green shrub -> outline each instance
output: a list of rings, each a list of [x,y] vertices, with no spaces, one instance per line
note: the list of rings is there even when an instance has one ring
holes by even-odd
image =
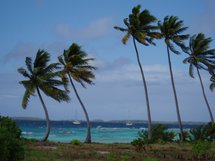
[[[201,125],[195,128],[192,128],[189,132],[189,136],[190,134],[189,139],[191,141],[214,141],[215,139],[215,123],[208,122],[210,123],[202,125]]]
[[[136,138],[138,139],[134,139],[131,143],[135,148],[136,151],[145,150],[145,147],[144,140],[140,139],[142,138]]]
[[[123,156],[122,154],[120,161],[129,161],[129,156],[128,156],[124,154]]]
[[[148,132],[147,130],[143,130],[139,132],[138,133],[138,139],[136,139],[135,138],[134,143],[139,143],[137,142],[141,143],[142,142],[146,144],[153,143],[160,143],[173,142],[176,135],[174,132],[169,132],[167,131],[167,127],[161,124],[156,124],[158,125],[153,125],[152,128],[152,139],[150,140],[148,140]]]
[[[17,127],[15,122],[7,117],[4,117],[0,116],[0,161],[20,161],[24,159],[24,150],[20,136],[21,136],[21,130]]]
[[[188,142],[190,141],[190,135],[189,131],[183,131],[183,141]],[[179,137],[180,140],[177,141],[180,141],[181,139],[181,133],[178,133]]]
[[[192,151],[194,155],[199,157],[206,156],[209,152],[211,148],[211,146],[210,142],[204,141],[197,141],[193,143],[192,146]]]
[[[108,153],[107,160],[108,161],[116,161],[115,158],[114,154],[110,153],[109,155]]]
[[[161,160],[154,158],[146,158],[142,161],[161,161]]]
[[[77,145],[78,146],[82,144],[79,140],[75,139],[71,141],[72,146],[73,145]]]

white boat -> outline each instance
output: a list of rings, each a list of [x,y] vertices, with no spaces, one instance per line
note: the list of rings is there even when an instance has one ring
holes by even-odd
[[[131,122],[126,122],[126,126],[132,126],[134,124]]]
[[[77,120],[74,120],[73,123],[74,125],[78,125],[82,123],[81,122]]]
[[[77,110],[75,110],[75,117],[72,123],[75,125],[78,125],[82,123],[77,119]]]

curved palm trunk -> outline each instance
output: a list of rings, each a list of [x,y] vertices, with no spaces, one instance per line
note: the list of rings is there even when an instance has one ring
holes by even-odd
[[[203,84],[200,73],[198,68],[196,68],[197,70],[198,75],[200,82],[202,90],[203,95],[208,109],[211,120],[211,122],[215,123],[214,122],[214,120],[211,109],[206,96]]]
[[[151,126],[152,126],[151,117],[150,109],[149,98],[148,93],[147,86],[144,74],[141,63],[140,62],[139,55],[136,44],[135,39],[133,36],[133,41],[136,53],[138,64],[141,72],[144,88],[145,92],[145,96],[147,108],[148,122],[148,138],[150,141],[152,137],[152,133]]]
[[[50,122],[48,112],[44,102],[41,95],[38,87],[36,88],[37,90],[37,92],[39,96],[41,102],[45,113],[46,121],[46,126],[47,124],[45,136],[40,140],[43,142],[45,142],[48,138],[50,131]]]
[[[85,143],[91,143],[91,132],[90,121],[88,115],[88,114],[84,105],[80,98],[75,86],[70,75],[71,74],[68,74],[71,84],[75,92],[77,99],[78,97],[79,103],[80,103],[85,115],[87,123],[87,135],[85,141]]]
[[[174,81],[171,62],[169,48],[167,45],[168,60],[170,73],[172,86],[174,94],[174,96],[176,107],[177,116],[180,130],[181,136],[180,138],[182,143],[184,140],[183,128],[181,119],[180,114],[178,102],[176,91]]]

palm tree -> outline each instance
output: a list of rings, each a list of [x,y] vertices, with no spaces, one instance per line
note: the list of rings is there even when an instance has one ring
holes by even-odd
[[[183,21],[178,19],[178,17],[172,16],[166,16],[163,22],[159,21],[158,24],[158,26],[165,41],[167,48],[168,60],[170,73],[172,86],[173,90],[176,107],[177,116],[180,130],[181,136],[181,141],[185,140],[184,139],[183,134],[183,129],[181,119],[178,102],[174,81],[172,69],[170,54],[170,49],[173,53],[177,54],[180,54],[180,52],[175,49],[174,44],[175,44],[181,48],[184,52],[187,52],[187,47],[185,46],[183,41],[189,38],[189,35],[187,34],[180,34],[183,33],[187,28],[188,27],[183,27]]]
[[[208,38],[207,39],[203,33],[198,33],[200,34],[195,35],[190,38],[189,47],[189,52],[190,52],[188,57],[184,59],[183,63],[189,63],[189,74],[193,79],[194,77],[193,68],[195,67],[197,71],[198,76],[200,81],[202,91],[204,99],[208,109],[211,121],[212,122],[214,122],[214,119],[212,113],[211,108],[209,104],[206,96],[205,91],[199,69],[203,69],[207,71],[210,71],[210,68],[214,66],[215,64],[215,49],[209,49],[210,44],[212,41],[212,39],[210,37]],[[213,85],[211,85],[211,89],[213,89]]]
[[[92,71],[93,70],[97,69],[89,64],[89,61],[95,60],[93,58],[89,58],[86,56],[88,56],[86,52],[82,51],[80,46],[74,43],[69,47],[69,49],[68,50],[64,50],[64,51],[63,55],[58,57],[59,62],[63,65],[63,70],[61,71],[61,75],[62,79],[64,82],[68,82],[68,78],[69,79],[77,98],[84,112],[86,118],[87,124],[87,135],[85,141],[85,143],[91,143],[91,131],[90,120],[86,109],[81,99],[75,86],[74,81],[75,81],[81,84],[84,88],[86,87],[85,84],[89,84],[92,85],[93,83],[92,79],[96,78]]]
[[[43,107],[45,113],[46,121],[47,126],[45,135],[42,139],[41,141],[46,141],[49,135],[50,131],[50,122],[48,113],[47,108],[42,97],[41,92],[42,91],[46,95],[58,101],[58,102],[65,101],[69,101],[69,98],[66,91],[56,88],[59,86],[64,85],[64,84],[61,80],[57,79],[59,76],[59,72],[54,71],[59,68],[59,64],[57,63],[48,64],[50,57],[48,53],[46,51],[42,50],[38,50],[36,57],[33,64],[32,63],[32,58],[28,57],[27,56],[25,62],[27,69],[27,70],[23,68],[18,68],[18,72],[28,79],[20,81],[20,85],[21,83],[25,88],[25,92],[22,101],[22,106],[25,110],[27,106],[30,98],[30,96],[35,96],[36,91],[38,95]]]
[[[140,61],[139,54],[136,44],[136,41],[146,46],[148,46],[151,44],[155,45],[156,44],[152,41],[155,39],[159,38],[160,34],[154,30],[158,29],[157,28],[157,26],[153,26],[152,23],[157,21],[156,17],[155,17],[147,10],[145,10],[141,12],[140,11],[141,6],[139,5],[132,9],[132,14],[129,15],[129,18],[125,18],[124,21],[125,26],[126,24],[126,28],[124,28],[116,26],[114,28],[118,30],[126,33],[124,37],[122,39],[123,44],[127,44],[126,43],[131,36],[132,36],[132,38],[136,54],[137,60],[140,70],[144,87],[145,96],[147,108],[148,122],[148,138],[150,141],[152,136],[151,131],[151,116],[149,98],[148,94],[147,85],[144,74],[142,66]]]

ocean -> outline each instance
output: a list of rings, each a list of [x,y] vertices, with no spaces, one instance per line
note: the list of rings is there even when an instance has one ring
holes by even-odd
[[[123,122],[91,122],[91,132],[92,142],[101,143],[129,143],[133,140],[138,137],[138,132],[147,128],[147,124],[141,123],[133,123],[132,125],[128,126]],[[48,140],[52,141],[69,143],[72,140],[76,139],[81,141],[82,143],[85,139],[86,135],[86,122],[82,122],[78,125],[74,125],[71,121],[51,121],[51,131]],[[44,135],[46,128],[46,122],[44,121],[16,120],[16,122],[18,126],[22,131],[22,137],[27,138],[31,138],[40,140]],[[169,130],[176,132],[179,132],[178,125],[176,124],[166,124]],[[186,124],[188,125],[184,125],[184,129],[187,130],[198,125],[194,125]]]

